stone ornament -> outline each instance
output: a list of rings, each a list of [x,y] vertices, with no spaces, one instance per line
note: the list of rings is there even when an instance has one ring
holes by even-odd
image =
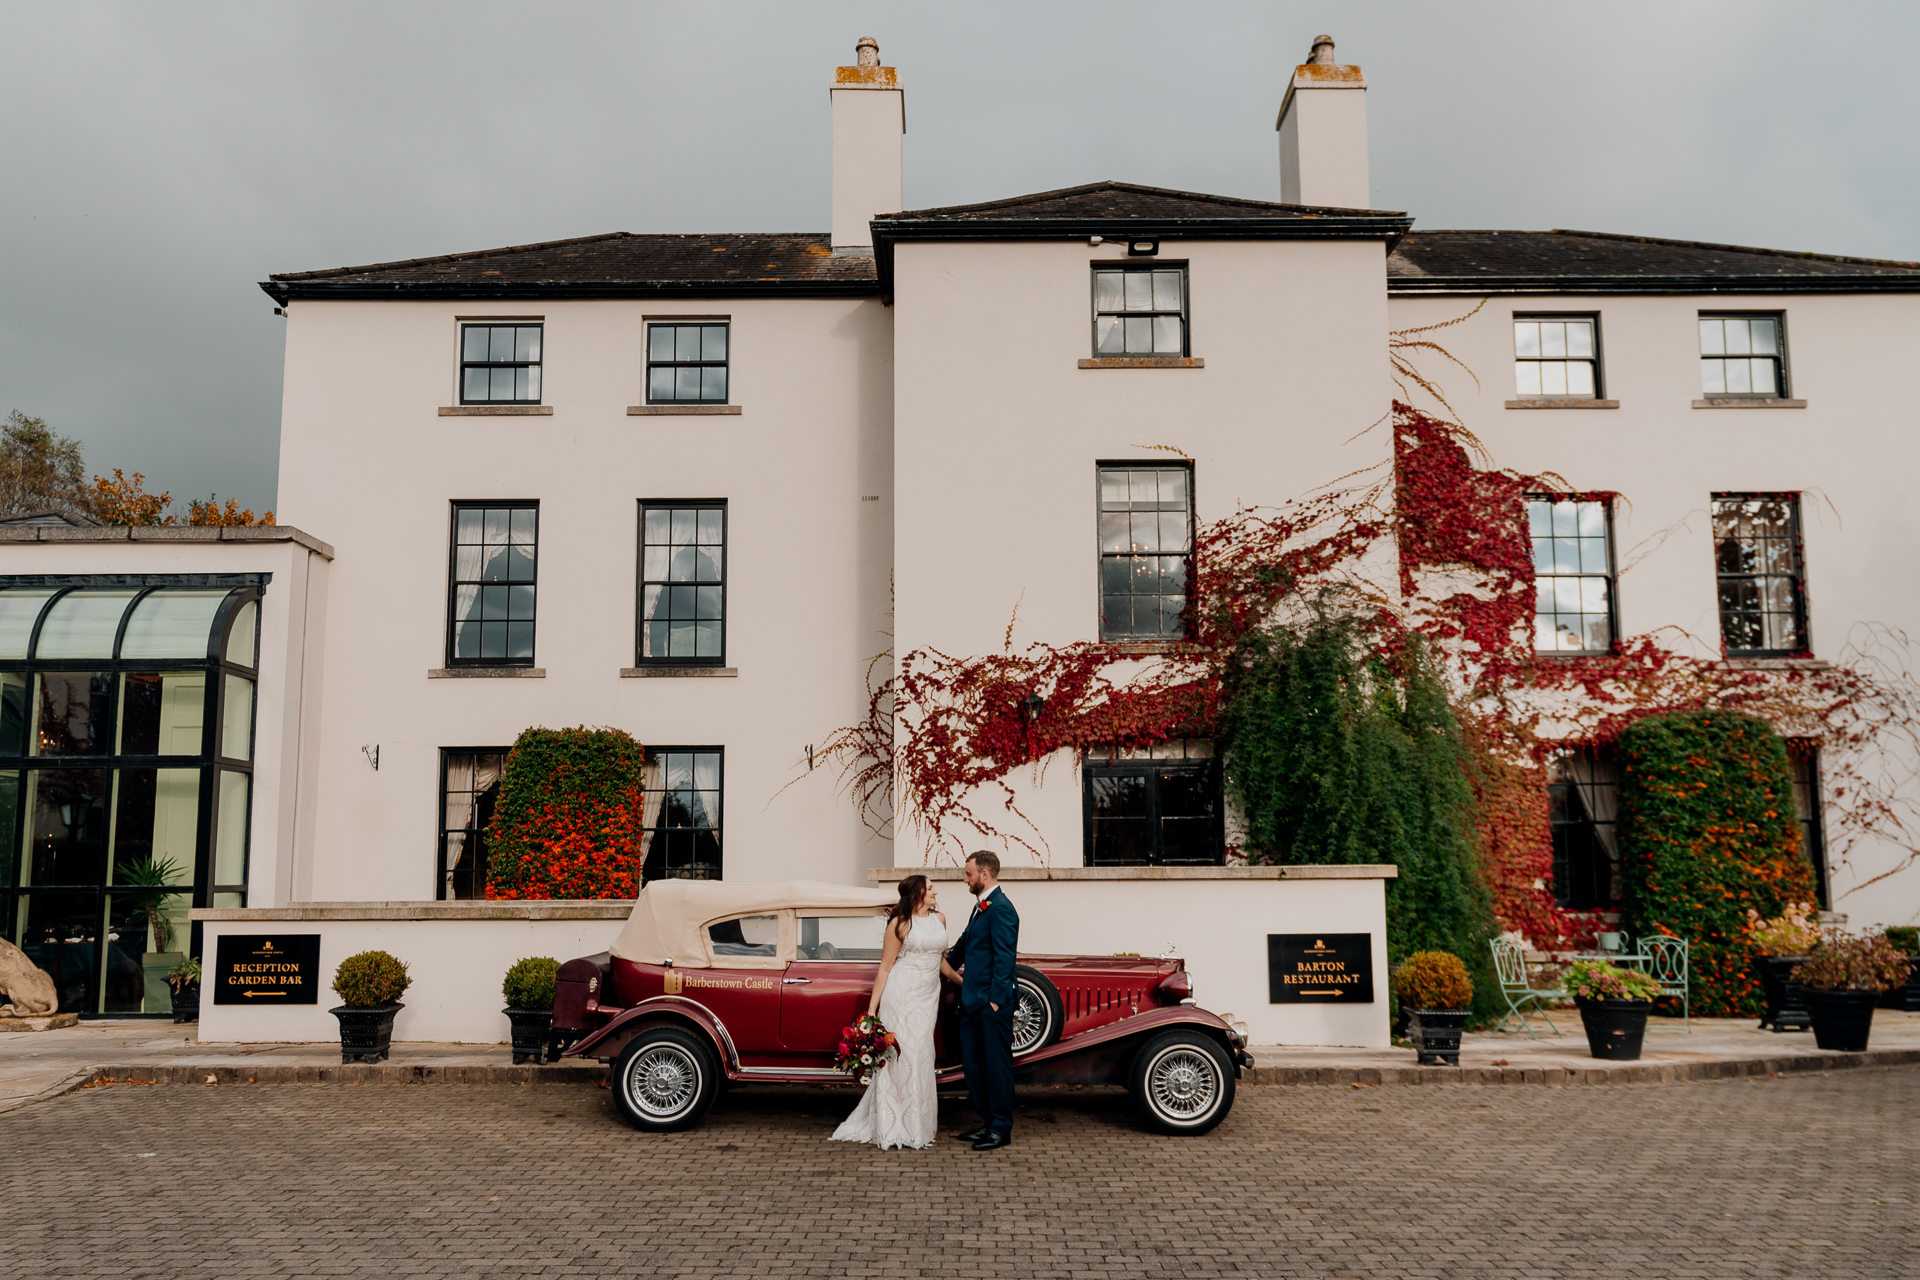
[[[0,937],[0,998],[8,1002],[0,1005],[0,1017],[38,1017],[52,1014],[58,1006],[58,994],[52,977],[33,963],[20,949]]]

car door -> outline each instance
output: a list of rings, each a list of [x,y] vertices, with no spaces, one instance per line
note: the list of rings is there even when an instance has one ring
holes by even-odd
[[[782,974],[791,951],[791,915],[783,912],[758,912],[711,922],[703,928],[710,962],[706,969],[686,967],[666,970],[663,994],[683,996],[707,1008],[724,1025],[744,1067],[777,1067],[784,1059],[779,1032]]]
[[[884,939],[885,915],[882,909],[798,911],[794,958],[787,967],[783,982],[780,1021],[780,1040],[796,1066],[831,1067],[842,1030],[866,1012],[877,975]]]

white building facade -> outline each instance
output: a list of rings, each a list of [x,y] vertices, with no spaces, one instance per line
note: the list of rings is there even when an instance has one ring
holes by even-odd
[[[36,960],[71,948],[62,999],[88,1013],[155,1013],[155,994],[128,975],[170,948],[107,943],[135,890],[115,883],[141,770],[191,769],[203,795],[177,890],[202,936],[320,931],[323,968],[372,939],[445,956],[398,1035],[491,1040],[499,969],[542,936],[585,947],[605,909],[556,925],[555,909],[485,904],[485,825],[505,751],[527,726],[618,726],[646,743],[661,815],[646,874],[852,881],[955,858],[908,825],[877,835],[819,754],[835,731],[861,722],[894,653],[996,653],[1007,643],[1117,641],[1150,656],[1179,637],[1180,582],[1195,523],[1292,498],[1389,460],[1388,334],[1476,311],[1445,343],[1480,378],[1448,380],[1451,403],[1502,464],[1611,493],[1594,605],[1548,611],[1545,646],[1585,651],[1661,627],[1767,662],[1831,660],[1866,626],[1920,630],[1910,581],[1920,536],[1906,492],[1911,414],[1892,371],[1920,315],[1920,266],[1572,233],[1416,232],[1406,214],[1366,210],[1365,78],[1320,42],[1280,95],[1281,204],[1107,183],[970,206],[901,212],[902,88],[868,41],[831,83],[834,200],[830,234],[608,235],[271,278],[288,326],[278,513],[289,527],[194,540],[167,531],[0,529],[0,630],[33,614],[0,663],[19,740],[0,745],[0,787],[15,779],[6,920]],[[1385,1044],[1385,991],[1366,1012],[1271,1004],[1268,933],[1367,933],[1384,984],[1383,868],[1319,869],[1310,877],[1228,866],[1213,764],[1200,743],[1105,771],[1068,759],[1009,778],[1040,853],[1002,843],[1011,877],[1035,879],[1031,950],[1180,950],[1194,966],[1203,1004],[1248,1019],[1258,1041]],[[121,752],[50,759],[37,744],[50,672],[99,672],[91,715],[120,724],[136,655],[49,656],[35,648],[39,615],[69,592],[239,590],[259,608],[260,650],[244,874],[220,880],[218,774],[234,769],[207,728],[193,760]],[[1715,507],[1761,497],[1791,522],[1785,567],[1752,609],[1716,569]],[[1823,868],[1830,903],[1859,923],[1909,923],[1920,911],[1920,877],[1891,843]],[[1578,906],[1604,906],[1610,835],[1603,760],[1566,774],[1562,864]],[[324,1011],[220,1009],[206,996],[206,1038],[311,1038],[328,1033]],[[1140,831],[1101,853],[1099,778],[1142,802]],[[71,824],[41,775],[91,773],[97,827]],[[1811,849],[1821,857],[1818,765],[1807,770]],[[1123,557],[1102,539],[1118,518],[1134,531]],[[445,932],[485,916],[494,944]]]

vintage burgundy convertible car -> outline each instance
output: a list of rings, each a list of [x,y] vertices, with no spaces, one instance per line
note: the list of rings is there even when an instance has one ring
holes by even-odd
[[[619,1111],[637,1129],[671,1132],[696,1125],[711,1106],[723,1082],[838,1082],[849,1078],[832,1067],[840,1031],[866,1010],[881,955],[885,912],[895,893],[815,883],[757,884],[668,880],[647,885],[609,953],[568,962],[560,970],[552,1025],[561,1038],[575,1037],[565,1053],[612,1063],[610,1086]],[[1240,1068],[1251,1063],[1241,1031],[1194,1005],[1183,960],[1171,958],[1022,955],[1014,1050],[1017,1077],[1026,1083],[1125,1084],[1149,1126],[1171,1135],[1207,1133],[1229,1113]],[[936,1042],[940,1084],[957,1084],[956,988],[947,987]]]

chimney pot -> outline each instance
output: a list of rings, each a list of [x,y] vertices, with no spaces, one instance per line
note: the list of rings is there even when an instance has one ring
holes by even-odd
[[[863,68],[877,67],[879,63],[879,47],[876,39],[870,36],[864,36],[859,39],[856,45],[856,65]]]
[[[1311,65],[1333,66],[1337,65],[1334,53],[1334,42],[1330,35],[1322,34],[1315,37],[1307,62]]]

